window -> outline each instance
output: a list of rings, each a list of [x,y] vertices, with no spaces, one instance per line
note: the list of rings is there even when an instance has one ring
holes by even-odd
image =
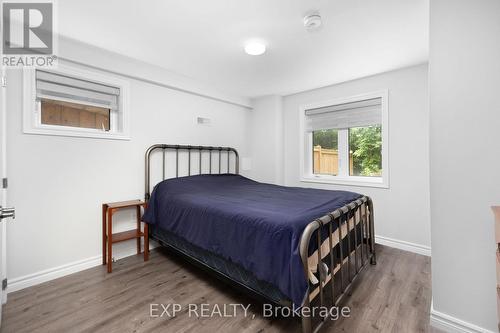
[[[332,129],[313,131],[313,174],[323,174],[337,176],[338,174],[338,130]]]
[[[25,70],[24,127],[24,133],[118,139],[128,139],[129,130],[128,126],[127,97],[128,87],[127,82],[115,78],[60,65],[57,71],[41,69]]]
[[[97,107],[48,99],[41,99],[41,124],[48,125],[65,126],[98,129],[105,131],[110,131],[110,119],[111,109],[107,108]]]
[[[383,91],[309,106],[301,108],[300,113],[302,127],[301,134],[303,146],[301,166],[302,170],[302,181],[333,183],[349,185],[388,187],[388,158],[387,135],[388,116],[387,111],[387,91]]]
[[[349,176],[380,177],[382,176],[382,128],[380,124],[370,126],[349,128]]]

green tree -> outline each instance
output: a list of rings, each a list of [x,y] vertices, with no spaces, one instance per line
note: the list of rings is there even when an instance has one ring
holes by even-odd
[[[328,129],[326,130],[322,130],[314,131],[313,134],[313,146],[320,146],[324,149],[333,149],[337,150],[338,148],[338,130]]]
[[[382,168],[382,156],[381,152],[382,148],[382,136],[381,126],[371,126],[369,127],[349,128],[349,143],[353,161],[353,170],[352,175],[369,176],[381,176]]]

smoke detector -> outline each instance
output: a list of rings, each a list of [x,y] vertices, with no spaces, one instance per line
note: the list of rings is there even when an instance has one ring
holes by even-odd
[[[321,17],[319,14],[320,13],[315,13],[313,14],[312,14],[305,16],[303,20],[304,26],[308,31],[311,31],[316,30],[321,26],[322,22]]]

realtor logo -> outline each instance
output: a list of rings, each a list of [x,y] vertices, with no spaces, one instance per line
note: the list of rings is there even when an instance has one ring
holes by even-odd
[[[3,54],[39,54],[49,55],[53,53],[53,3],[3,3]]]
[[[57,58],[55,54],[57,49],[54,19],[54,5],[52,1],[46,1],[42,2],[3,2],[2,7],[2,62],[2,66],[23,68],[30,67],[53,67],[57,66]]]

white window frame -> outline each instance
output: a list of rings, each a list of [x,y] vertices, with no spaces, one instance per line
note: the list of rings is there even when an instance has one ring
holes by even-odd
[[[36,83],[35,68],[30,68],[24,69],[23,76],[23,133],[33,134],[93,138],[111,139],[120,140],[130,140],[130,120],[129,97],[129,82],[110,75],[106,75],[83,69],[72,66],[64,65],[59,63],[57,69],[49,70],[52,72],[112,86],[120,88],[119,104],[118,111],[110,111],[110,131],[105,131],[98,129],[73,127],[69,126],[49,125],[41,123],[41,102],[36,99]],[[76,101],[75,101],[76,104],[82,104]]]
[[[389,188],[389,128],[388,105],[388,89],[379,91],[325,101],[304,105],[299,107],[300,165],[300,182],[332,184],[354,186],[362,186],[384,188]],[[335,176],[331,175],[322,175],[313,173],[312,133],[305,131],[305,110],[320,108],[335,105],[360,101],[375,98],[381,98],[382,126],[382,177],[349,176],[349,156],[341,156],[346,154],[345,150],[339,148],[339,175]],[[348,145],[348,129],[339,131],[339,147],[342,145]]]

